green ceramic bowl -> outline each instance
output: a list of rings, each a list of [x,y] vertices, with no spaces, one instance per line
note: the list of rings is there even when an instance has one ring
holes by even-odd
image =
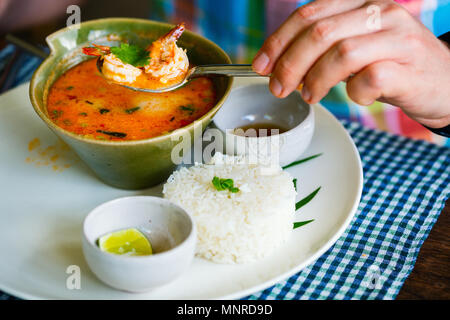
[[[121,39],[127,39],[142,45],[148,44],[175,26],[153,21],[129,18],[108,18],[81,23],[79,28],[68,27],[60,30],[47,37],[47,41],[51,51],[50,55],[39,67],[34,73],[30,86],[30,99],[35,110],[40,117],[48,126],[54,132],[71,147],[102,181],[112,186],[125,189],[141,189],[161,183],[169,176],[176,166],[171,159],[172,149],[180,142],[173,138],[187,132],[193,137],[194,125],[204,130],[223,103],[231,89],[233,78],[217,77],[213,79],[218,98],[217,104],[206,114],[195,122],[181,129],[176,130],[168,134],[144,140],[117,142],[87,139],[64,130],[53,123],[48,116],[46,104],[49,89],[55,80],[67,70],[75,65],[89,58],[81,53],[81,48],[93,42],[106,45],[117,45]],[[205,64],[227,64],[231,63],[230,59],[224,51],[212,42],[189,31],[185,31],[177,44],[187,50],[190,62],[196,65]]]

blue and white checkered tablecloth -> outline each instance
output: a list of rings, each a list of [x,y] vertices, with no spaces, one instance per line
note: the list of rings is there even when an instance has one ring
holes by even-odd
[[[343,122],[344,125],[354,139],[362,158],[365,180],[361,202],[354,218],[350,225],[334,246],[330,249],[313,264],[285,281],[263,291],[247,297],[247,299],[394,299],[413,268],[421,246],[441,212],[450,193],[450,148],[442,147],[422,141],[417,141],[366,128],[357,123]],[[14,298],[0,291],[0,300]]]
[[[450,148],[441,147],[422,141],[417,141],[366,128],[357,123],[342,122],[356,143],[362,159],[365,180],[361,202],[354,218],[350,225],[334,246],[311,265],[287,280],[263,291],[247,297],[249,299],[394,299],[413,268],[421,246],[425,240],[443,208],[450,193]]]

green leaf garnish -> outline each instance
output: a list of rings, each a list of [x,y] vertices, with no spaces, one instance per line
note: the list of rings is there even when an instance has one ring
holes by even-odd
[[[212,179],[212,183],[216,190],[221,191],[228,190],[233,193],[236,193],[240,191],[239,188],[235,187],[234,186],[234,181],[231,179],[220,179],[220,178],[216,176]]]
[[[125,111],[127,114],[131,114],[139,110],[141,108],[139,107],[133,107],[135,108],[130,108],[125,110]]]
[[[103,108],[99,110],[100,114],[104,114],[110,112],[110,110],[105,108]]]
[[[293,166],[303,163],[318,157],[322,155],[322,153],[320,153],[300,160],[293,162],[292,163],[287,165],[282,168],[285,169],[286,169]]]
[[[322,187],[319,187],[310,194],[302,199],[298,202],[296,204],[296,210],[297,210],[309,203],[316,195]],[[291,163],[283,167],[283,169],[287,169],[288,168],[308,161],[316,158],[322,155],[322,153],[320,153]],[[311,222],[315,220],[314,219],[310,220],[297,222],[294,223],[293,229],[295,229],[310,223]],[[297,192],[297,180],[295,177],[293,180],[294,187]]]
[[[310,220],[297,222],[294,222],[293,227],[293,229],[295,229],[310,223],[314,221],[314,219]]]
[[[184,111],[189,111],[190,115],[192,115],[195,111],[194,106],[192,104],[188,104],[187,106],[182,105],[181,107],[180,105],[180,109]]]
[[[132,65],[136,67],[142,67],[148,64],[150,59],[148,51],[143,48],[139,47],[139,46],[123,43],[118,47],[111,47],[111,52],[119,59],[124,63]]]
[[[220,191],[224,190],[221,185],[220,183],[220,179],[219,178],[215,176],[212,181],[213,186],[217,189],[216,190]]]
[[[96,130],[96,132],[105,134],[106,135],[107,135],[119,138],[124,138],[128,135],[125,133],[120,132],[116,132],[101,130]],[[100,137],[99,135],[98,137]]]
[[[232,188],[234,184],[233,180],[231,179],[221,179],[220,182],[222,186],[226,189]]]
[[[321,188],[320,186],[319,188],[318,188],[310,194],[298,202],[296,204],[296,210],[300,209],[302,207],[308,203],[314,198]]]
[[[50,116],[54,119],[56,119],[63,115],[63,111],[61,110],[52,110],[52,115]]]

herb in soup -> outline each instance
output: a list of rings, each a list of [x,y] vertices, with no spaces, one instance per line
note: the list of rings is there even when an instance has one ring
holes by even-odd
[[[116,132],[101,130],[97,130],[98,133],[102,133],[106,135],[108,135],[114,137],[120,138],[124,138],[128,135],[125,133],[120,132]]]
[[[140,109],[140,107],[133,107],[135,108],[126,109],[125,111],[127,114],[131,114]]]

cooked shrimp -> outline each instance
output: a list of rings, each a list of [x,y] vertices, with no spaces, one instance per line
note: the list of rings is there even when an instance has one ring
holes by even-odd
[[[94,56],[103,56],[104,61],[103,62],[102,72],[105,78],[116,82],[123,83],[133,83],[136,79],[139,76],[143,73],[142,69],[133,66],[129,64],[124,63],[113,54],[110,51],[110,47],[105,46],[101,46],[93,44],[94,47],[87,47],[83,48],[83,53]]]
[[[169,80],[180,76],[186,73],[189,66],[189,62],[186,51],[176,45],[176,42],[185,29],[184,23],[181,23],[171,30],[165,35],[153,42],[147,49],[150,53],[150,63],[144,67],[145,72],[160,80],[160,82],[165,83]]]
[[[84,54],[94,56],[103,56],[108,54],[111,52],[109,46],[104,46],[93,44],[92,43],[93,47],[83,47],[82,50]]]
[[[83,48],[83,53],[94,56],[100,56],[104,59],[102,72],[105,78],[121,83],[133,83],[143,72],[156,81],[165,84],[171,80],[184,76],[188,70],[189,66],[189,62],[186,51],[176,45],[176,42],[182,34],[185,29],[184,23],[181,23],[171,30],[166,34],[155,41],[146,49],[149,53],[149,63],[142,67],[135,67],[132,65],[124,63],[112,53],[110,47],[93,44],[93,47],[87,47]]]
[[[142,69],[133,66],[129,64],[125,64],[112,53],[105,56],[102,71],[105,78],[110,79],[117,82],[131,83],[135,82],[137,77],[143,73]]]

